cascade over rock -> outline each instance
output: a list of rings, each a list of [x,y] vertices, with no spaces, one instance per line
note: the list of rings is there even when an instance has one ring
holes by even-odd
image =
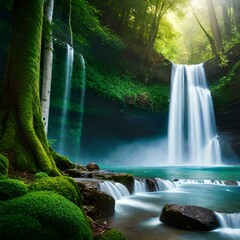
[[[169,116],[168,141],[168,164],[173,165],[182,165],[186,164],[195,165],[204,165],[221,164],[220,148],[217,134],[213,106],[210,92],[207,85],[203,64],[186,66],[188,65],[179,65],[173,64],[171,82],[171,96]]]

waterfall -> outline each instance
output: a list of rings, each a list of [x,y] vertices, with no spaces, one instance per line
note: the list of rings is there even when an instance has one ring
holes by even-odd
[[[155,179],[156,183],[156,190],[159,191],[170,190],[176,187],[174,183],[172,181],[168,180],[160,179],[161,178],[157,178]]]
[[[74,51],[72,47],[68,45],[67,46],[67,52],[66,69],[65,86],[63,102],[62,114],[60,128],[60,129],[59,150],[60,154],[64,154],[65,150],[66,131],[67,113],[68,106],[70,98],[71,88],[72,73],[74,57]]]
[[[172,181],[158,178],[154,178],[152,179],[134,179],[134,193],[149,192],[154,192],[159,191],[170,190],[176,187],[174,183]]]
[[[147,192],[148,190],[147,184],[145,179],[138,179],[140,180],[134,179],[134,193]]]
[[[81,147],[81,138],[83,122],[84,106],[85,97],[86,83],[86,74],[85,65],[85,61],[82,55],[80,53],[80,59],[82,67],[81,78],[81,89],[80,106],[80,116],[79,123],[80,127],[79,138],[79,151]],[[79,152],[78,157],[80,154]]]
[[[215,121],[213,106],[210,92],[207,85],[203,64],[193,65],[179,65],[173,64],[171,82],[171,97],[169,115],[168,142],[168,165],[182,165],[186,164],[193,165],[204,165],[221,164],[220,148],[217,135]]]
[[[225,213],[221,213],[215,212],[215,214],[218,220],[220,227],[225,228],[240,228],[240,213],[233,213],[229,214]]]
[[[99,182],[99,189],[104,192],[110,195],[116,200],[118,200],[122,198],[123,197],[130,196],[130,194],[128,190],[123,184],[115,182],[107,181],[102,181],[104,182]]]

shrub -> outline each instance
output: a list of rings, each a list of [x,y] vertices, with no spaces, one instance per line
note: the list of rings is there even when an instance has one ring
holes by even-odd
[[[53,192],[45,191],[40,191],[38,192],[31,192],[22,197],[3,202],[0,206],[0,212],[1,216],[0,221],[0,239],[23,240],[30,240],[34,239],[39,240],[57,240],[61,239],[76,240],[88,240],[92,239],[91,231],[88,222],[79,207],[74,204],[65,198]]]
[[[37,179],[35,181],[30,184],[29,185],[29,190],[32,191],[40,191],[44,190],[48,191],[52,191],[61,195],[79,206],[81,206],[82,202],[82,197],[80,191],[75,182],[71,178],[63,177],[45,177]]]
[[[8,179],[4,180],[1,180],[0,183],[0,200],[7,200],[11,199],[25,195],[28,191],[28,189],[26,185],[21,181],[19,180]]]

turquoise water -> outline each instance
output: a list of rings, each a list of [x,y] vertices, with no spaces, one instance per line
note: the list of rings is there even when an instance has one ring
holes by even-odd
[[[198,179],[219,180],[231,180],[240,181],[240,166],[230,166],[208,167],[188,167],[184,166],[180,167],[144,167],[112,166],[101,166],[101,169],[127,173],[132,174],[138,177],[151,177],[155,178],[157,177],[170,180],[175,179],[183,178],[188,179]]]
[[[228,229],[220,228],[216,230],[208,232],[203,232],[187,230],[183,230],[175,227],[165,225],[158,220],[163,207],[166,204],[194,205],[208,208],[215,211],[229,213],[240,212],[240,186],[228,186],[208,184],[183,184],[171,190],[149,193],[139,193],[116,201],[116,208],[115,215],[107,220],[111,227],[115,227],[122,231],[129,240],[206,240],[240,240],[240,229]],[[195,179],[233,180],[240,181],[240,167],[229,166],[227,167],[142,167],[112,167],[106,166],[101,168],[122,172],[130,173],[140,177],[161,177],[167,179],[174,179],[178,178]]]

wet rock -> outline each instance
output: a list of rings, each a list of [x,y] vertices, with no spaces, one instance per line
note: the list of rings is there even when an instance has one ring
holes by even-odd
[[[219,225],[213,210],[212,212],[212,210],[196,206],[186,206],[178,205],[170,204],[172,205],[167,204],[163,208],[162,212],[160,216],[160,221],[166,224],[174,226],[185,229],[188,229],[204,231],[210,231],[218,227]]]
[[[101,170],[100,169],[100,167],[95,163],[88,163],[86,167],[89,171]]]
[[[225,185],[235,186],[239,186],[238,185],[237,181],[224,181]]]
[[[115,201],[113,197],[101,191],[95,187],[90,187],[92,186],[96,186],[96,182],[79,183],[78,181],[78,185],[81,191],[83,198],[83,202],[85,213],[90,217],[94,219],[98,219],[102,217],[105,217],[113,215],[115,208]]]

